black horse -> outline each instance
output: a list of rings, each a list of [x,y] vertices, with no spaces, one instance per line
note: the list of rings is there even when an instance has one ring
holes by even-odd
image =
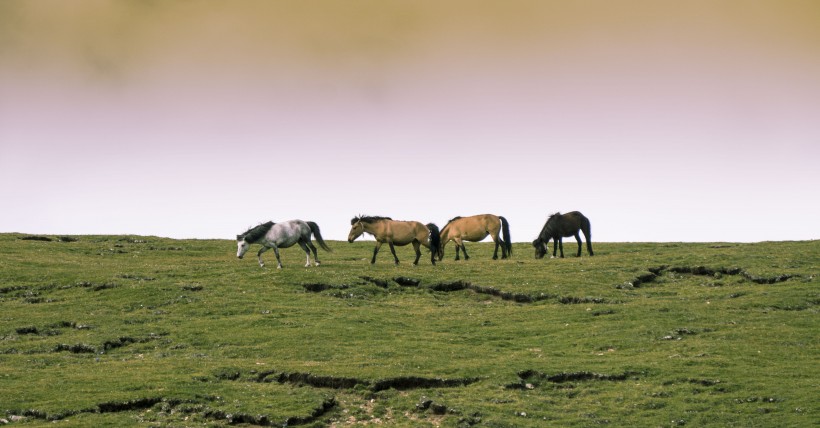
[[[582,244],[579,234],[579,230],[583,233],[587,243],[587,249],[590,256],[594,256],[591,241],[591,228],[589,219],[581,213],[577,211],[564,214],[556,213],[550,216],[541,231],[538,237],[532,243],[535,248],[535,255],[538,259],[543,258],[548,251],[548,243],[552,238],[554,242],[553,257],[556,257],[556,250],[560,247],[560,258],[564,257],[562,238],[567,237],[574,236],[578,243],[577,257],[580,257]]]

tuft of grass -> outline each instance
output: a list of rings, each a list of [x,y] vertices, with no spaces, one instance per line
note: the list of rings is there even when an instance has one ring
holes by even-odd
[[[379,423],[407,426],[580,426],[597,425],[680,426],[723,425],[808,426],[820,420],[817,351],[820,241],[758,243],[596,243],[595,257],[535,260],[529,244],[517,243],[513,259],[493,261],[491,243],[469,244],[471,260],[454,262],[452,250],[434,267],[424,255],[415,267],[411,247],[396,248],[402,264],[395,266],[386,252],[371,266],[372,243],[329,242],[334,252],[319,254],[323,265],[304,269],[304,254],[296,248],[281,250],[283,269],[276,269],[270,252],[264,269],[253,258],[235,259],[235,242],[222,240],[180,240],[135,236],[85,236],[50,241],[23,239],[24,235],[0,233],[0,417],[36,426],[65,420],[79,426],[150,424],[159,426],[304,425]]]

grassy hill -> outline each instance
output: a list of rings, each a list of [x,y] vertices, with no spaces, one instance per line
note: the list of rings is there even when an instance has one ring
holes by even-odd
[[[321,267],[304,268],[304,255],[298,248],[282,249],[283,269],[277,271],[273,252],[265,253],[266,268],[257,266],[254,246],[244,260],[235,259],[236,243],[226,240],[181,240],[136,236],[49,236],[50,242],[19,234],[0,234],[0,419],[17,426],[130,426],[224,426],[229,424],[339,426],[368,423],[404,426],[811,426],[820,421],[820,354],[817,275],[820,267],[820,241],[756,243],[598,243],[593,257],[535,260],[529,244],[515,244],[512,260],[491,261],[492,244],[469,244],[471,260],[455,262],[451,243],[444,261],[433,267],[426,256],[414,267],[411,247],[396,248],[402,263],[395,267],[386,246],[371,266],[372,242],[328,242],[334,253],[320,252]]]

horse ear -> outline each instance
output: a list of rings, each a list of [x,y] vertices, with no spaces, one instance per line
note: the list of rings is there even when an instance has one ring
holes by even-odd
[[[237,241],[240,241],[244,239],[244,236],[240,234],[241,235],[237,235],[236,238]]]

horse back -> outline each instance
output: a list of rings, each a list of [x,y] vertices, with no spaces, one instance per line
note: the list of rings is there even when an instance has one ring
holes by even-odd
[[[384,222],[384,227],[380,234],[376,234],[376,239],[384,242],[391,241],[395,244],[400,245],[405,245],[410,243],[415,240],[423,241],[429,232],[425,225],[416,221],[405,221],[389,220]]]
[[[266,237],[269,242],[274,243],[278,246],[284,248],[291,246],[298,242],[302,238],[306,237],[309,239],[311,231],[307,223],[301,220],[291,220],[274,224],[271,228]]]
[[[453,237],[457,236],[464,240],[473,241],[479,241],[485,238],[489,234],[497,234],[501,227],[501,223],[499,217],[491,214],[482,214],[466,217],[457,217],[445,226],[447,237]],[[444,228],[441,236],[445,235]]]
[[[539,236],[543,241],[547,241],[552,238],[557,238],[574,236],[584,225],[588,225],[589,221],[584,215],[577,211],[573,211],[565,214],[557,214],[550,216]]]

